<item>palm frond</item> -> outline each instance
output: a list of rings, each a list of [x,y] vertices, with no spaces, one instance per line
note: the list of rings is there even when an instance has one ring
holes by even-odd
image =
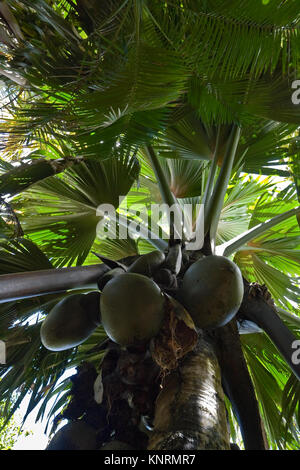
[[[284,389],[290,381],[290,372],[286,364],[279,355],[276,349],[266,335],[262,334],[253,334],[242,337],[243,348],[251,376],[254,383],[256,392],[261,408],[261,410],[269,440],[273,444],[274,448],[285,449],[288,442],[291,449],[297,449],[299,445],[299,437],[294,420],[296,416],[294,412],[288,416],[288,405],[283,403]],[[282,419],[282,410],[284,411],[286,421]]]
[[[1,197],[12,197],[28,188],[30,186],[38,181],[61,172],[73,164],[71,160],[54,160],[39,159],[41,160],[36,160],[31,163],[24,163],[8,171],[0,176],[0,191]],[[31,158],[30,155],[26,158]]]
[[[257,0],[253,2],[245,8],[243,0],[205,2],[187,0],[178,5],[170,0],[166,4],[165,9],[160,8],[159,2],[155,2],[148,7],[167,44],[180,51],[186,62],[198,72],[205,70],[207,76],[240,77],[251,71],[252,76],[258,76],[268,69],[274,71],[280,61],[282,70],[287,70],[290,45],[294,50],[292,62],[297,64],[299,12],[295,0],[288,6],[283,4],[278,0],[261,8],[261,2]],[[179,42],[183,36],[185,40],[183,45]],[[199,30],[203,33],[202,40],[199,36]]]
[[[134,156],[118,155],[120,157],[102,162],[92,161],[81,163],[63,173],[62,177],[51,177],[30,188],[15,204],[22,208],[22,214],[20,220],[24,231],[34,241],[53,259],[53,263],[57,266],[71,265],[75,262],[79,265],[83,263],[91,248],[96,237],[96,230],[100,217],[97,213],[97,209],[103,202],[117,208],[137,177],[139,170],[139,166]]]

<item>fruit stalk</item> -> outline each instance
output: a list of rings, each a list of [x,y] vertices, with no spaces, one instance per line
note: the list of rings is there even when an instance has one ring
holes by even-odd
[[[245,450],[267,450],[268,444],[263,427],[254,388],[242,350],[236,319],[234,319],[226,325],[220,328],[215,331],[218,347],[218,356],[221,369],[223,388],[231,403],[235,415],[238,421],[241,431],[244,444]]]
[[[152,147],[148,145],[145,148],[145,150],[150,162],[156,177],[161,196],[165,204],[167,204],[169,208],[173,208],[174,212],[170,212],[170,234],[169,239],[172,243],[176,239],[181,241],[181,234],[176,229],[176,222],[178,223],[182,221],[183,214],[175,196],[172,192],[168,183],[165,175],[158,158]]]
[[[237,125],[233,125],[230,136],[229,136],[224,157],[217,181],[216,181],[213,192],[205,208],[204,229],[204,236],[210,231],[211,240],[213,241],[215,237],[218,223],[223,205],[225,196],[230,178],[238,144],[240,138],[241,130]]]
[[[289,366],[299,381],[300,379],[300,365],[293,361],[293,354],[295,350],[293,347],[297,338],[286,326],[276,312],[276,308],[265,287],[258,284],[251,285],[246,283],[244,300],[239,311],[239,316],[248,319],[256,324],[267,334]]]
[[[104,264],[74,267],[43,270],[0,275],[0,303],[12,301],[52,293],[63,292],[69,289],[92,285],[97,288],[96,282],[99,277],[110,269]]]
[[[95,265],[50,269],[24,272],[7,274],[0,275],[0,303],[8,302],[37,296],[62,292],[70,289],[74,289],[88,286],[93,289],[97,289],[97,283],[98,279],[111,269],[105,263]],[[119,260],[119,262],[127,266],[136,260],[136,256],[130,256]]]

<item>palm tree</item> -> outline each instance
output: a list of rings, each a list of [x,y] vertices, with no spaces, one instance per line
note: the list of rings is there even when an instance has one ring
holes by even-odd
[[[300,108],[292,102],[293,83],[299,70],[299,9],[296,1],[254,1],[245,7],[244,1],[105,1],[6,1],[0,5],[1,72],[3,80],[2,136],[0,169],[1,215],[1,255],[0,268],[1,306],[0,334],[7,347],[7,363],[1,366],[0,392],[6,400],[17,389],[19,398],[7,415],[8,419],[30,390],[31,398],[26,415],[39,405],[38,418],[43,418],[50,398],[57,397],[48,417],[56,415],[54,428],[63,417],[89,428],[90,441],[69,443],[71,449],[123,445],[143,449],[230,449],[230,442],[241,442],[245,449],[299,449],[299,312],[299,176],[298,172]],[[144,343],[124,348],[111,340],[99,317],[98,305],[108,279],[119,279],[120,273],[137,271],[153,279],[164,294],[164,319],[158,334]],[[243,299],[236,314],[225,325],[210,329],[195,326],[181,293],[186,271],[209,256],[220,256],[234,262],[243,275]],[[92,299],[85,309],[98,320],[80,340],[61,351],[49,350],[41,343],[40,330],[45,319],[59,302],[71,301],[75,299]],[[181,238],[177,237],[174,217],[163,219],[160,234],[155,223],[146,224],[155,204],[163,203],[170,208],[174,203],[180,216],[189,203],[191,211]],[[203,244],[195,250],[189,249],[190,235],[203,229]],[[66,369],[78,367],[78,375],[58,383]],[[109,203],[116,211],[107,218],[98,208]],[[107,237],[99,237],[99,223],[107,221]],[[132,237],[117,237],[129,225]],[[62,445],[58,433],[52,448]]]

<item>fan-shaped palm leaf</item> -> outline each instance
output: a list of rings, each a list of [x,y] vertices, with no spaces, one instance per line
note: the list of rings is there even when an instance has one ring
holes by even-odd
[[[84,163],[80,163],[75,167],[64,172],[61,178],[51,177],[33,187],[21,196],[18,203],[24,212],[20,218],[25,234],[30,234],[32,240],[37,241],[44,251],[52,258],[55,265],[60,266],[73,264],[77,259],[77,264],[82,264],[89,252],[96,237],[96,228],[100,218],[96,212],[101,203],[112,204],[116,209],[120,202],[119,196],[125,196],[138,175],[139,167],[135,159],[121,155],[117,158],[103,162],[92,161]]]

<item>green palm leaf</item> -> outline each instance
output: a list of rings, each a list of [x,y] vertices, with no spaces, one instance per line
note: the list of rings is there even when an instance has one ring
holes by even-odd
[[[118,196],[125,196],[138,175],[139,167],[135,159],[121,155],[117,158],[103,162],[92,161],[84,163],[80,163],[75,167],[64,172],[61,178],[51,177],[33,187],[20,198],[18,203],[25,211],[20,219],[25,233],[29,235],[33,241],[36,241],[51,258],[56,266],[70,265],[74,263],[82,264],[90,251],[96,237],[96,229],[100,218],[97,214],[97,209],[102,203],[111,204],[117,209],[120,201]]]
[[[12,197],[28,188],[30,186],[38,181],[63,171],[74,162],[67,160],[54,160],[54,161],[42,159],[40,160],[35,160],[32,164],[25,163],[5,173],[0,176],[0,191],[1,197],[6,196]]]
[[[247,335],[243,342],[245,355],[261,408],[263,418],[270,441],[276,443],[277,448],[282,449],[286,448],[287,440],[292,449],[297,449],[299,445],[299,435],[297,435],[297,429],[294,425],[291,414],[288,420],[289,429],[287,434],[285,428],[287,423],[282,420],[282,408],[286,414],[287,407],[283,406],[282,399],[283,390],[288,382],[290,374],[285,363],[279,356],[275,348],[268,338],[264,335]]]

